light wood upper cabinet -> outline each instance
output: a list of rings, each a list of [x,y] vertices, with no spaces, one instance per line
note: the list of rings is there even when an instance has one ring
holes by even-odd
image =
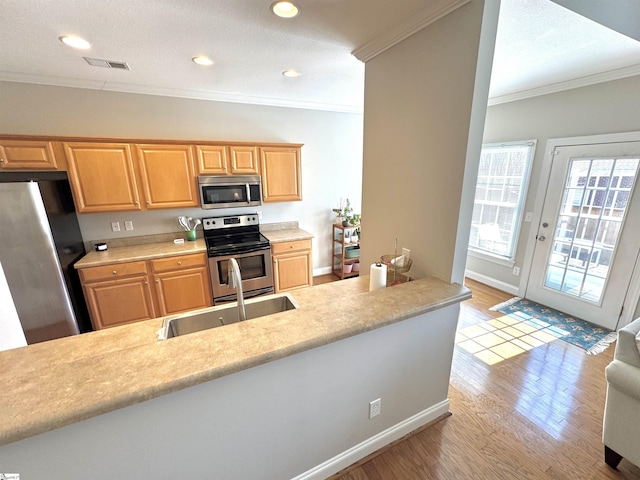
[[[198,174],[226,175],[230,173],[228,167],[228,147],[220,145],[199,146],[199,145],[195,147],[196,153],[196,159],[198,167]]]
[[[141,183],[145,198],[145,205],[147,209],[152,209],[186,207],[194,207],[199,205],[196,183],[196,177],[191,146],[187,145],[136,145],[136,149],[140,167]]]
[[[261,170],[264,202],[272,202],[295,201],[302,200],[301,185],[301,172],[300,147],[277,147],[260,147],[261,163]]]
[[[58,162],[54,150],[53,143],[48,141],[10,140],[2,140],[0,143],[0,170],[54,170],[58,169]]]
[[[68,174],[78,213],[101,212],[123,210],[141,210],[133,158],[130,146],[126,144],[106,143],[86,143],[64,143],[68,166]]]
[[[224,175],[255,175],[259,173],[258,148],[254,146],[234,145],[198,145],[195,147],[196,153],[196,160],[199,174]]]
[[[258,149],[254,146],[239,146],[229,146],[229,173],[233,175],[246,175],[259,174]]]

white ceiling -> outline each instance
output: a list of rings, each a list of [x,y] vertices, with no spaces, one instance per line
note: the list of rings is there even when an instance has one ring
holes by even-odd
[[[364,65],[351,53],[393,32],[406,31],[450,5],[461,4],[465,0],[297,0],[301,14],[290,20],[278,18],[269,11],[270,0],[1,0],[0,5],[0,80],[229,101],[345,111],[361,111],[363,102]],[[502,0],[502,4],[490,96],[493,103],[640,73],[640,43],[572,12],[548,0]],[[93,45],[89,51],[74,50],[59,42],[57,37],[69,34],[81,35]],[[86,63],[82,56],[129,63],[131,71],[93,67]],[[192,56],[209,55],[216,64],[202,68],[191,61]],[[280,72],[292,67],[302,72],[302,76],[294,79],[285,78]]]

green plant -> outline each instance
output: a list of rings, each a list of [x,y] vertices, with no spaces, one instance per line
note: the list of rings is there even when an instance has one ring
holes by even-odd
[[[342,217],[348,219],[350,214],[353,210],[350,205],[350,202],[348,198],[345,200],[341,198],[339,203],[338,208],[333,208],[332,210],[336,215],[338,217]]]

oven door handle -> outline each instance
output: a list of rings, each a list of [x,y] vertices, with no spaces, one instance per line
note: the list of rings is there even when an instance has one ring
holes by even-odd
[[[250,188],[249,183],[246,183],[245,185],[246,191],[247,203],[250,204],[251,202]]]

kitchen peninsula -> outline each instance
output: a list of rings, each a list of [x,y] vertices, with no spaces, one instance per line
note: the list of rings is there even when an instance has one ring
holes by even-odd
[[[92,478],[167,478],[185,475],[190,478],[241,478],[245,479],[324,478],[399,437],[448,413],[447,393],[459,303],[471,296],[465,287],[428,277],[385,289],[368,292],[368,276],[293,291],[298,309],[162,341],[155,338],[163,320],[153,319],[0,353],[0,467],[35,479]],[[368,402],[378,398],[382,400],[381,415],[368,419]]]

